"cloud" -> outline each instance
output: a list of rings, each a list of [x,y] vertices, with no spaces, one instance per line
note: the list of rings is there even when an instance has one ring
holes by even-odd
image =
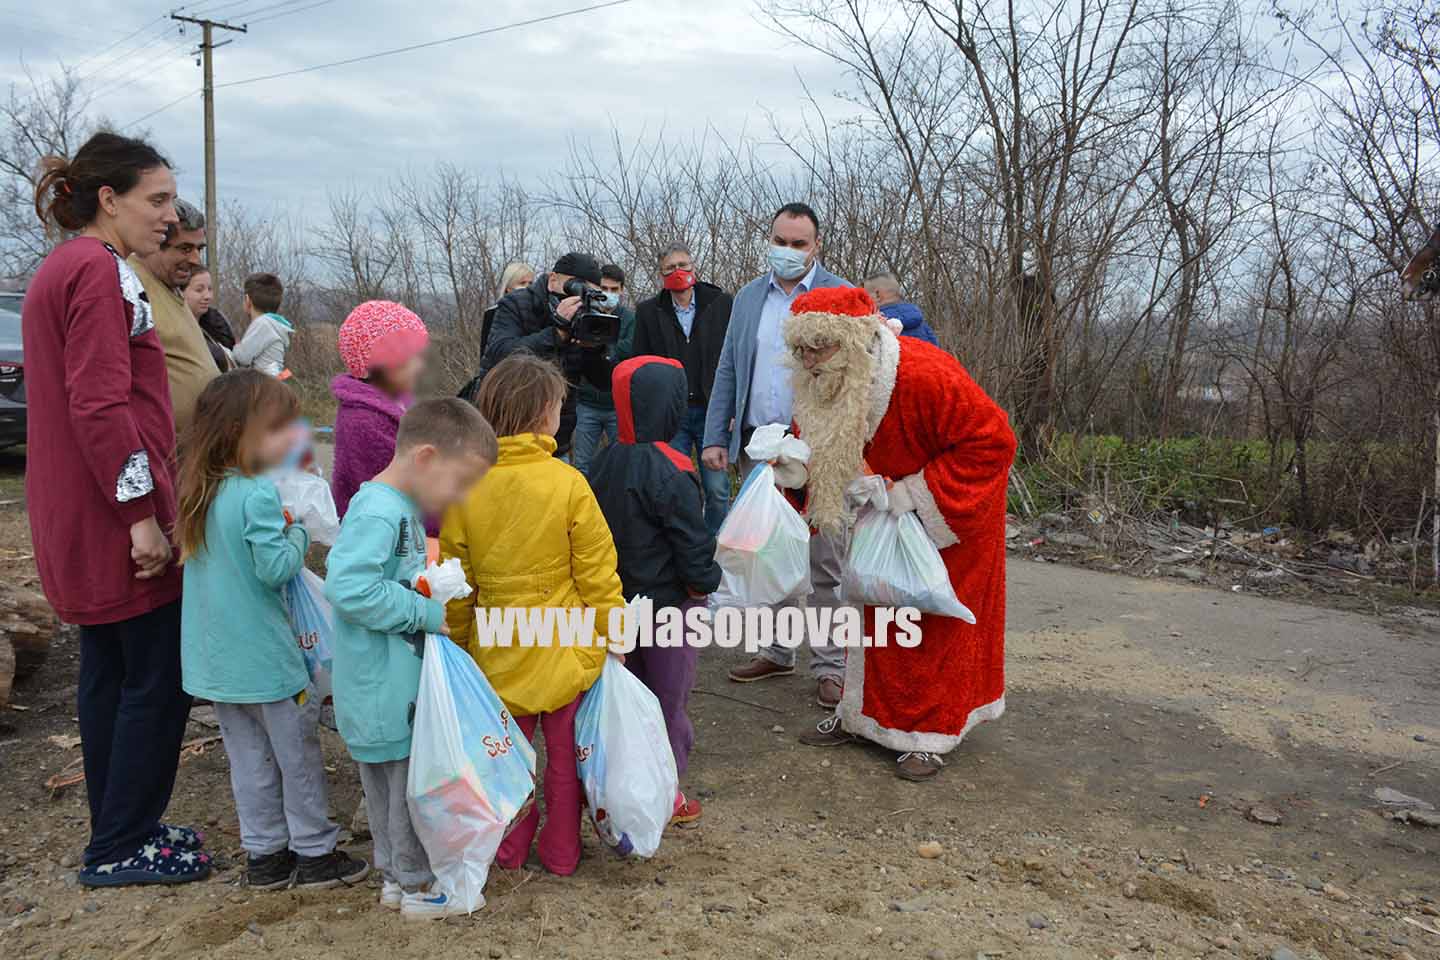
[[[324,210],[326,190],[338,186],[374,187],[400,172],[448,161],[486,175],[503,171],[531,182],[560,168],[572,138],[601,143],[614,125],[625,139],[658,134],[687,142],[713,129],[725,138],[768,133],[770,114],[789,128],[799,124],[805,85],[824,96],[845,84],[840,70],[825,58],[781,39],[759,22],[754,0],[708,0],[702,5],[646,0],[519,30],[285,78],[226,88],[227,83],[493,26],[578,6],[583,0],[494,0],[483,5],[457,0],[339,0],[254,26],[216,51],[218,181],[223,199],[317,215]],[[82,74],[104,68],[93,78],[94,112],[124,125],[200,86],[201,72],[187,55],[199,35],[156,18],[137,38],[80,67]],[[143,11],[116,18],[114,2],[71,0],[62,13],[21,14],[25,30],[0,30],[0,79],[16,80],[23,63],[40,75],[86,58],[142,25]],[[184,195],[203,195],[203,136],[201,102],[197,94],[141,125],[175,162]],[[232,9],[210,2],[189,5],[221,15],[273,6],[265,0]]]

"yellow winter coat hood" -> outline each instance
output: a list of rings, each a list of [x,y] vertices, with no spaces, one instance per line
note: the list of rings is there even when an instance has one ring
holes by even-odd
[[[443,519],[440,554],[461,559],[473,595],[451,603],[446,612],[452,639],[470,652],[512,714],[526,716],[557,710],[569,703],[598,679],[606,654],[604,648],[495,646],[482,648],[476,642],[475,608],[595,608],[595,632],[604,635],[611,609],[625,606],[610,529],[584,476],[553,456],[557,444],[551,436],[524,434],[500,437],[498,463]]]

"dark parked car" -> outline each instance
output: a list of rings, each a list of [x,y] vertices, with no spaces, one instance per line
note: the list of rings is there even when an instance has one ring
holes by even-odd
[[[26,411],[23,372],[23,354],[20,311],[22,294],[0,292],[0,448],[26,443]]]

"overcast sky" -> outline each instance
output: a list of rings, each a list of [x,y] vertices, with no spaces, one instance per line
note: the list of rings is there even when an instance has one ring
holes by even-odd
[[[533,180],[560,167],[571,135],[602,142],[613,123],[627,138],[660,131],[686,142],[712,128],[726,138],[769,135],[771,114],[787,128],[799,123],[805,83],[828,109],[845,110],[833,94],[845,84],[839,70],[825,58],[783,41],[759,21],[756,0],[635,0],[620,6],[405,54],[216,91],[220,197],[319,213],[329,186],[348,183],[369,187],[396,173],[449,159],[477,172],[499,171]],[[144,0],[69,0],[47,4],[0,0],[0,80],[24,82],[23,67],[43,76],[55,72],[61,60],[91,75],[92,111],[122,127],[201,86],[202,75],[191,56],[199,28],[189,28],[183,38],[161,15],[171,8]],[[253,25],[246,36],[217,32],[217,39],[236,39],[215,53],[216,85],[446,37],[589,5],[593,0],[336,0],[306,9],[318,0],[205,0],[182,10]],[[199,92],[139,125],[176,163],[182,197],[203,200],[203,126]],[[107,46],[143,28],[135,37],[102,54]]]

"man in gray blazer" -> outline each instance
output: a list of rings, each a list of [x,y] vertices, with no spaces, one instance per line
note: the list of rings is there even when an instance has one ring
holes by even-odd
[[[742,451],[755,427],[771,423],[791,424],[793,398],[782,330],[793,299],[813,289],[851,285],[820,266],[820,225],[814,210],[804,203],[790,203],[781,208],[772,219],[766,273],[746,285],[736,294],[708,405],[702,462],[709,470],[724,470],[734,462],[743,479],[755,465]],[[829,537],[815,533],[811,542],[812,606],[839,606],[840,549]],[[817,682],[817,698],[822,706],[833,707],[839,702],[845,652],[828,644],[811,647],[811,671]],[[772,645],[748,663],[729,672],[731,680],[749,682],[794,674],[795,650]]]

